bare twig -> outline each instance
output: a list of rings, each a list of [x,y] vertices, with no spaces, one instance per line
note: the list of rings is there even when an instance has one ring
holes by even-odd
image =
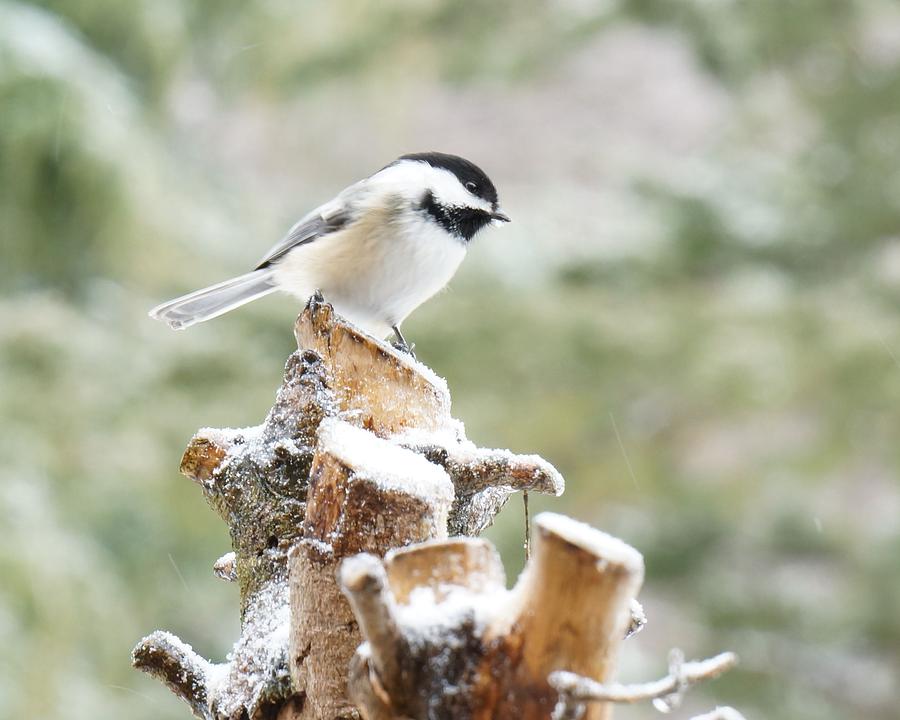
[[[531,548],[529,506],[528,490],[524,490],[522,494],[523,498],[524,516],[524,548],[526,561],[530,560],[530,552]]]
[[[559,694],[559,701],[553,717],[557,720],[579,717],[585,702],[635,703],[645,700],[652,700],[656,708],[665,713],[679,705],[687,689],[698,682],[714,678],[731,668],[738,662],[735,653],[725,652],[706,660],[685,662],[683,654],[679,649],[670,651],[668,676],[658,680],[645,683],[624,685],[617,683],[601,683],[568,671],[556,671],[549,676],[549,683]]]

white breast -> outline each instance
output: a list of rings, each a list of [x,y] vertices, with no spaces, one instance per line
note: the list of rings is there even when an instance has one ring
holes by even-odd
[[[318,288],[322,291],[327,301],[332,303],[337,311],[368,332],[380,337],[386,336],[394,325],[398,325],[416,308],[444,287],[454,275],[466,253],[466,244],[447,233],[434,222],[417,212],[403,211],[395,204],[391,209],[370,210],[345,229],[294,249],[277,264],[275,278],[280,288],[305,300]]]

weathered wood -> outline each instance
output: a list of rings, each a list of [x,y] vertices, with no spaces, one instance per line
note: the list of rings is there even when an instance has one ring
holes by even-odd
[[[410,427],[428,431],[438,431],[450,424],[450,396],[445,382],[411,357],[373,339],[335,314],[331,305],[313,299],[295,323],[295,331],[298,347],[312,349],[322,357],[331,374],[333,387],[342,410],[353,416],[359,425],[384,438]]]
[[[534,553],[513,590],[505,591],[502,572],[492,548],[484,542],[432,542],[387,554],[385,571],[374,557],[349,559],[342,574],[343,590],[349,596],[367,643],[358,651],[351,676],[351,695],[369,720],[386,718],[498,718],[549,719],[559,697],[547,678],[552,672],[566,667],[596,678],[607,678],[631,617],[630,605],[644,577],[641,554],[618,540],[564,517],[545,513],[537,517]],[[587,717],[605,718],[604,705],[592,706]]]
[[[450,540],[422,543],[412,548],[399,548],[388,553],[385,562],[387,575],[392,593],[400,603],[408,603],[414,589],[429,589],[437,602],[442,602],[454,588],[465,588],[470,591],[487,594],[505,588],[505,574],[499,555],[489,541],[473,538],[454,538]]]
[[[158,633],[147,637],[133,650],[133,662],[138,668],[156,676],[196,677],[191,696],[179,693],[199,718],[266,718],[274,716],[292,695],[288,670],[287,631],[277,623],[288,624],[287,552],[302,536],[309,471],[318,438],[318,427],[322,419],[338,411],[326,383],[325,368],[316,353],[297,351],[286,362],[283,384],[263,425],[240,430],[201,430],[191,441],[180,464],[183,473],[199,484],[210,506],[216,510],[229,526],[234,554],[221,567],[220,576],[236,580],[240,591],[241,633],[227,664],[212,664],[199,657],[184,643],[166,634],[173,642],[161,643]],[[209,672],[196,672],[200,666]]]
[[[562,516],[544,513],[537,518],[532,557],[513,591],[511,624],[507,629],[500,623],[489,630],[488,639],[499,651],[490,664],[509,691],[497,700],[496,714],[520,712],[522,718],[547,718],[555,706],[557,694],[547,680],[554,670],[565,669],[603,681],[611,676],[618,651],[631,619],[630,604],[642,584],[644,569],[642,555],[618,539]],[[589,708],[584,718],[595,720],[607,717],[607,706],[596,705]]]
[[[487,528],[514,491],[533,491],[545,494],[561,495],[565,486],[562,478],[550,463],[535,455],[517,455],[505,450],[479,448],[466,440],[460,427],[439,433],[427,434],[407,431],[394,438],[401,444],[423,455],[431,461],[442,466],[453,481],[456,492],[453,506],[450,513],[449,526],[451,535],[477,535]]]
[[[212,665],[195,653],[192,648],[173,635],[162,631],[156,631],[141,641],[132,653],[132,662],[133,666],[150,674],[160,680],[177,696],[186,702],[195,716],[201,720],[212,720],[212,714],[207,703],[207,679],[211,672]]]
[[[346,681],[350,661],[361,640],[353,615],[338,585],[336,575],[340,561],[361,552],[382,555],[391,548],[434,538],[446,538],[446,518],[453,496],[452,483],[444,471],[414,453],[341,421],[329,420],[320,428],[320,445],[313,463],[304,538],[295,548],[290,557],[291,616],[290,663],[295,688],[306,696],[303,718],[353,717],[356,713],[346,696]]]
[[[383,681],[401,678],[405,672],[404,659],[409,651],[404,635],[399,625],[394,597],[387,585],[387,576],[378,557],[365,553],[345,560],[340,567],[340,582],[350,600],[353,611],[360,624],[360,628],[372,648],[370,666],[377,681],[374,687],[382,696],[389,696],[394,691],[393,687],[384,687]]]
[[[450,416],[450,396],[445,382],[423,364],[383,343],[378,343],[336,315],[329,304],[313,300],[297,320],[295,332],[299,347],[315,350],[326,366],[342,417],[378,435],[410,449],[444,468],[454,482],[455,497],[448,521],[449,535],[476,535],[488,527],[513,492],[525,490],[557,495],[564,491],[563,478],[550,463],[535,455],[517,455],[506,450],[479,448],[466,439],[463,425]]]
[[[576,717],[603,720],[608,717],[607,695],[618,697],[619,687],[608,684],[621,640],[641,627],[644,617],[634,599],[644,574],[641,555],[620,541],[562,516],[539,515],[533,553],[515,587],[506,591],[502,564],[489,542],[449,535],[475,535],[486,527],[514,490],[562,493],[560,474],[542,458],[477,447],[467,440],[461,423],[451,418],[447,386],[417,361],[366,335],[336,316],[328,305],[314,297],[294,327],[300,349],[288,360],[283,384],[263,425],[243,430],[200,430],[187,448],[181,466],[229,526],[234,549],[214,565],[219,577],[237,582],[241,601],[241,634],[226,664],[209,663],[176,637],[158,631],[141,641],[134,650],[133,665],[163,681],[203,720],[327,720],[363,717],[368,720],[524,718]],[[656,689],[680,688],[687,683],[680,669]]]
[[[250,598],[271,581],[286,581],[287,550],[300,539],[305,512],[309,472],[318,439],[318,428],[323,418],[337,414],[338,408],[327,382],[327,370],[318,355],[310,351],[297,351],[289,358],[285,368],[283,385],[277,393],[275,403],[261,426],[236,430],[203,429],[193,437],[182,459],[181,471],[201,486],[208,502],[228,524],[235,554],[234,569],[240,591],[242,616],[246,613]]]
[[[162,679],[209,666],[211,675],[197,674],[196,692],[178,692],[200,716],[217,718],[330,718],[332,712],[354,715],[346,700],[346,665],[360,639],[355,621],[334,580],[339,560],[364,550],[382,556],[388,549],[431,538],[478,533],[489,524],[513,491],[524,489],[559,494],[564,486],[558,471],[540,458],[478,448],[466,439],[461,423],[450,417],[450,398],[445,383],[421,363],[360,331],[334,314],[330,306],[314,298],[297,320],[295,331],[299,348],[287,361],[283,384],[262,426],[237,430],[202,429],[192,439],[182,459],[181,471],[199,485],[209,503],[229,526],[233,553],[217,562],[216,571],[222,579],[237,580],[243,630],[227,664],[215,665],[184,650],[184,643],[160,643],[151,635],[135,648],[135,666]],[[366,453],[349,457],[334,439],[354,434]],[[440,496],[423,497],[422,481],[439,476]],[[275,627],[266,618],[284,618],[285,627]],[[287,683],[289,663],[295,680]],[[378,455],[390,458],[379,466]]]

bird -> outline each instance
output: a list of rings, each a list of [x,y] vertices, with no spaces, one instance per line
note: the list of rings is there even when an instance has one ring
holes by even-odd
[[[250,272],[165,302],[150,310],[149,315],[168,324],[172,329],[183,329],[211,319],[280,289],[305,301],[314,296],[323,296],[339,314],[371,335],[383,339],[393,332],[397,347],[412,352],[400,329],[403,322],[414,310],[446,286],[464,259],[470,242],[486,226],[507,224],[511,219],[500,209],[497,191],[487,174],[472,162],[456,155],[437,152],[404,154],[375,173],[350,186],[299,220]]]

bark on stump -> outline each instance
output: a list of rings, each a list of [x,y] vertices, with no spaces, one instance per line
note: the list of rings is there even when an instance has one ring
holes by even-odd
[[[351,658],[360,642],[358,627],[337,583],[336,572],[341,559],[363,552],[383,554],[392,548],[433,538],[446,538],[447,516],[453,497],[452,483],[444,470],[421,457],[338,420],[329,420],[320,427],[320,447],[312,467],[304,537],[290,552],[291,626],[290,645],[291,673],[296,691],[305,695],[304,718],[358,717],[355,707],[346,699],[347,672]]]
[[[563,516],[546,513],[538,516],[533,554],[514,589],[507,592],[499,559],[489,542],[471,539],[433,542],[387,553],[384,564],[372,555],[360,555],[343,563],[340,578],[367,641],[357,652],[351,669],[350,694],[368,720],[395,720],[399,718],[549,719],[559,696],[549,683],[549,674],[562,669],[603,681],[611,675],[619,646],[631,621],[631,604],[643,579],[643,559],[637,551],[616,539]],[[590,706],[583,717],[600,720],[608,716],[608,704]]]
[[[341,676],[361,637],[333,573],[341,559],[363,551],[379,555],[406,544],[453,535],[478,533],[485,528],[513,492],[523,490],[560,494],[564,485],[558,472],[541,458],[476,447],[466,439],[462,424],[450,417],[450,397],[444,382],[423,365],[364,334],[335,315],[330,305],[312,300],[294,326],[299,350],[289,358],[275,404],[262,425],[244,430],[199,430],[181,460],[181,471],[200,486],[208,502],[229,526],[234,551],[215,562],[216,575],[239,584],[242,632],[227,663],[209,663],[176,637],[159,631],[143,639],[133,650],[133,665],[165,682],[199,717],[208,720],[353,717]]]

